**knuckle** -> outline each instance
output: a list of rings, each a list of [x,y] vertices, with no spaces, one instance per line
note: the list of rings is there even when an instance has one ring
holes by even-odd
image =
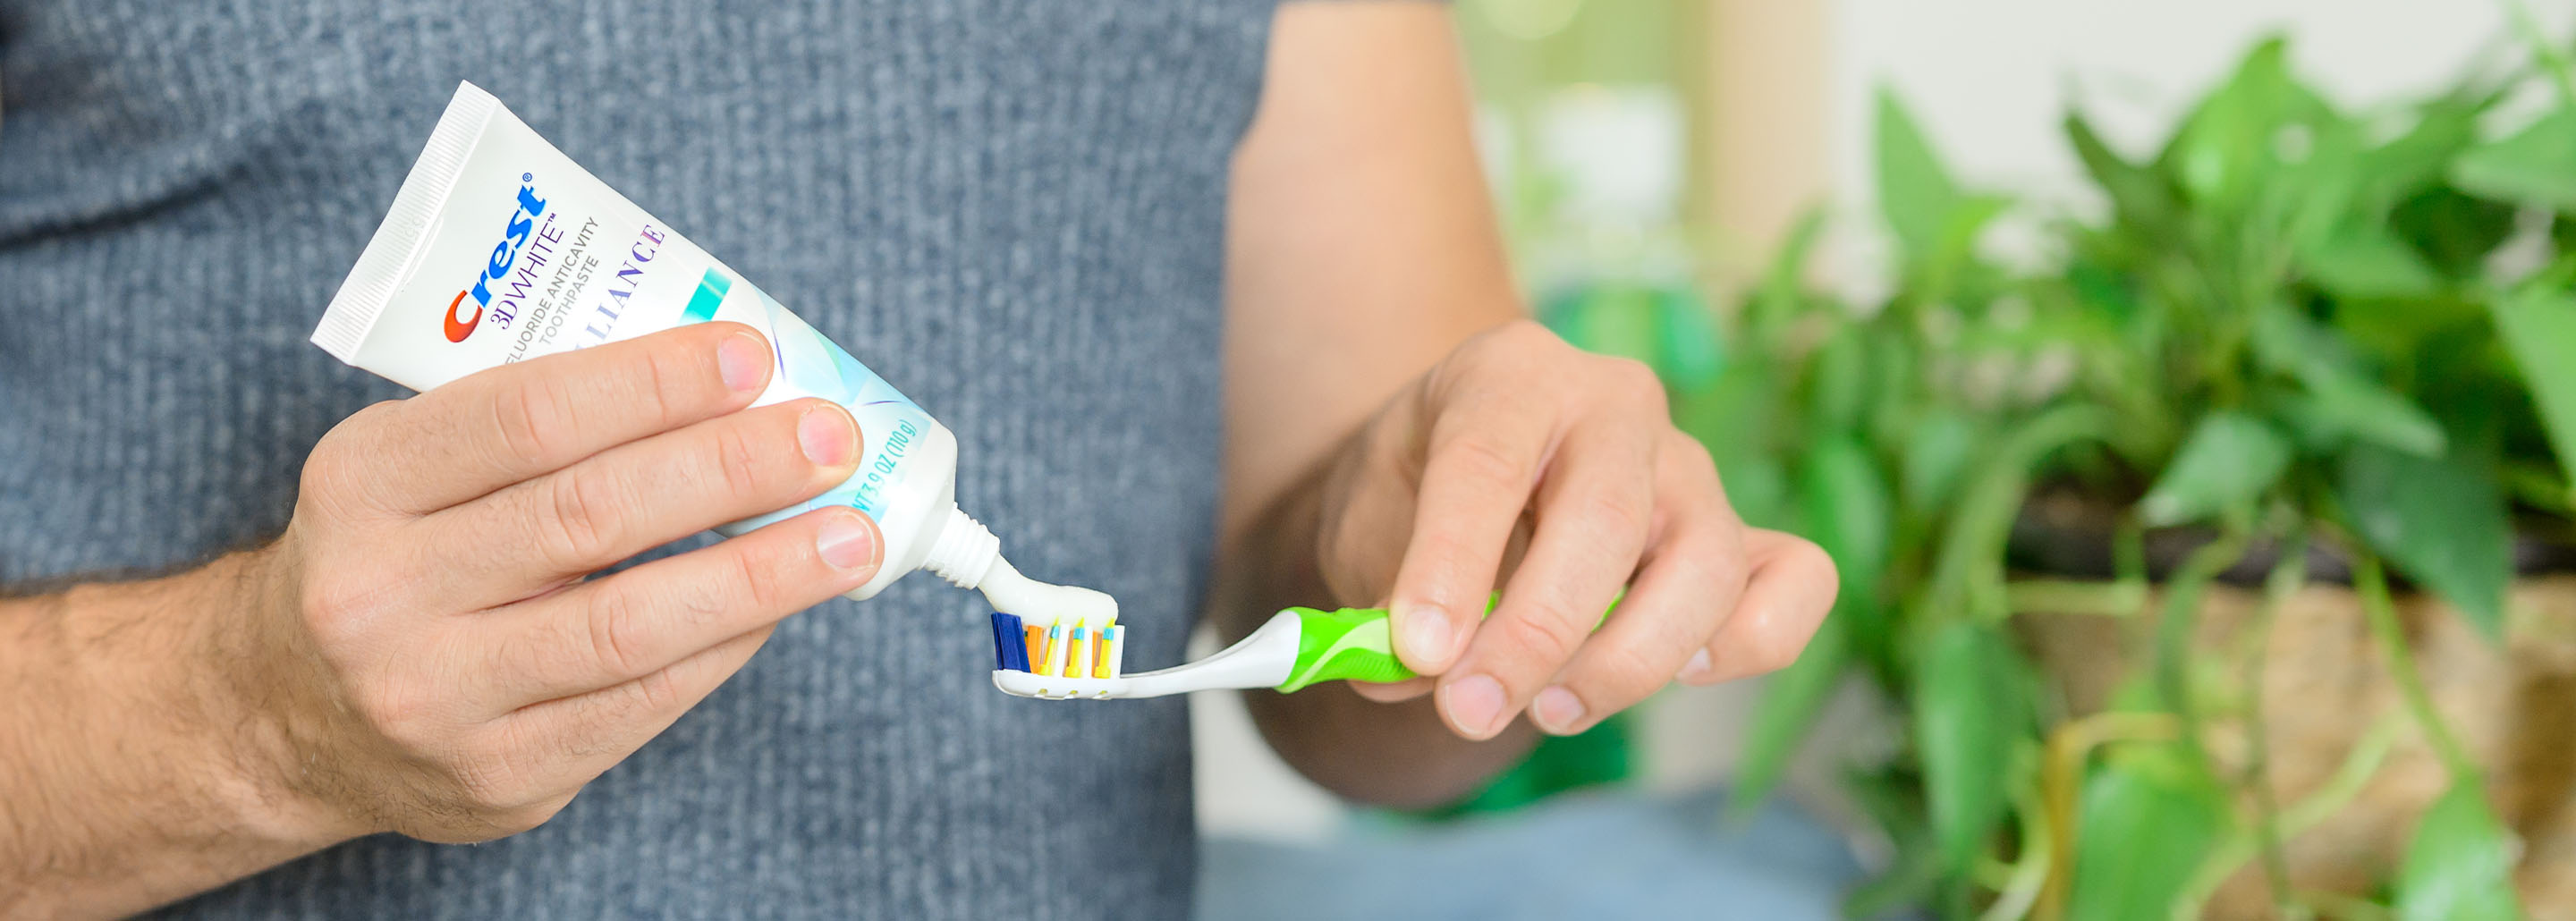
[[[742,601],[755,608],[767,611],[780,605],[783,588],[778,574],[784,567],[783,554],[772,548],[746,548],[732,557],[733,578]],[[710,621],[724,613],[720,605],[710,602],[700,605],[701,610],[693,612]]]
[[[499,820],[502,814],[514,812],[525,805],[531,797],[525,770],[520,767],[511,743],[492,746],[492,751],[468,750],[449,764],[450,781],[465,810],[471,814]],[[502,820],[498,824],[516,826],[514,822]]]
[[[1716,470],[1715,458],[1708,446],[1700,440],[1674,430],[1661,449],[1670,453],[1674,461],[1695,472],[1713,474]]]
[[[630,685],[632,701],[638,711],[648,713],[665,713],[677,708],[682,702],[683,696],[678,682],[668,669],[644,675]]]
[[[604,588],[592,595],[585,612],[591,658],[602,670],[619,675],[634,674],[647,657],[647,637],[637,598],[629,592],[612,588]]]
[[[1628,543],[1642,543],[1652,518],[1649,498],[1624,490],[1595,490],[1583,497],[1580,508],[1582,519],[1605,535],[1615,536],[1624,545]]]
[[[678,417],[680,408],[688,404],[700,376],[692,372],[701,362],[676,354],[670,349],[658,349],[647,353],[641,365],[642,378],[633,397],[636,407],[648,418],[666,423]]]
[[[707,462],[713,468],[728,496],[742,501],[756,501],[764,497],[765,478],[761,457],[774,455],[756,449],[749,432],[738,426],[722,427],[706,448],[712,455]]]
[[[1540,322],[1527,318],[1518,318],[1499,326],[1491,332],[1489,341],[1495,345],[1514,350],[1552,347],[1563,344],[1562,339]]]
[[[1639,701],[1670,679],[1680,663],[1666,661],[1667,657],[1636,644],[1621,644],[1586,652],[1597,657],[1586,663],[1584,674],[1575,683],[1580,697],[1609,709],[1620,709]]]
[[[563,383],[551,378],[536,378],[506,389],[493,400],[491,426],[507,458],[521,465],[546,465],[552,460],[564,426],[570,421],[570,396]]]
[[[403,589],[398,584],[358,577],[353,570],[340,569],[328,574],[303,575],[293,591],[292,614],[318,650],[336,664],[343,652],[366,649],[375,641],[369,636],[382,630],[386,617],[404,606],[396,598]]]
[[[1511,452],[1488,438],[1471,435],[1454,435],[1443,439],[1434,449],[1446,472],[1461,479],[1501,489],[1519,488],[1525,485],[1530,475],[1525,464]]]
[[[433,703],[415,688],[403,683],[380,681],[361,684],[350,693],[351,708],[378,736],[402,751],[415,754],[435,753],[448,744],[446,725],[437,717]]]
[[[1636,401],[1639,405],[1651,408],[1660,413],[1667,408],[1667,391],[1659,375],[1649,366],[1638,360],[1623,357],[1614,359],[1614,379],[1625,395]]]
[[[598,559],[614,545],[618,490],[608,477],[574,468],[550,478],[544,492],[545,509],[537,517],[543,524],[543,549],[559,567],[578,568]]]
[[[399,404],[394,401],[383,401],[364,408],[343,420],[318,440],[308,453],[298,474],[298,499],[316,502],[326,509],[341,510],[361,500],[367,493],[369,463],[364,455],[368,443],[380,440],[371,431],[389,426]]]
[[[1561,663],[1571,656],[1588,631],[1578,626],[1579,619],[1571,615],[1565,606],[1551,601],[1526,612],[1522,616],[1504,619],[1498,625],[1504,632],[1504,639],[1514,646],[1550,663]]]

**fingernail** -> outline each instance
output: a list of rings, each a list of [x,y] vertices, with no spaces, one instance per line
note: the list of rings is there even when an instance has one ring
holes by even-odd
[[[1574,730],[1581,722],[1586,709],[1578,697],[1562,686],[1551,686],[1542,690],[1535,698],[1531,710],[1533,718],[1542,730],[1555,734],[1565,734]]]
[[[726,337],[717,348],[720,375],[725,385],[736,392],[758,389],[765,381],[768,363],[761,344],[748,334],[734,334]]]
[[[1433,605],[1409,605],[1402,609],[1399,620],[1402,630],[1400,647],[1401,657],[1411,664],[1436,668],[1446,663],[1453,632],[1443,610]]]
[[[1487,737],[1499,730],[1504,714],[1505,698],[1503,690],[1495,679],[1479,674],[1454,682],[1444,691],[1445,707],[1453,724],[1458,728],[1478,737]]]
[[[837,516],[820,527],[817,538],[818,553],[827,564],[840,570],[852,570],[869,564],[874,560],[875,542],[871,529],[866,522],[853,516]]]
[[[802,451],[813,463],[825,467],[837,467],[848,462],[855,449],[854,425],[846,412],[828,406],[815,406],[804,413],[798,424],[798,437]]]
[[[1695,652],[1679,673],[1679,677],[1685,679],[1693,679],[1704,676],[1712,669],[1712,659],[1710,653],[1704,648]]]

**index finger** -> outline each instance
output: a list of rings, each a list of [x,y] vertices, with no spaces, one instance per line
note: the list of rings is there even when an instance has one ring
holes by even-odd
[[[1420,675],[1437,675],[1449,667],[1483,615],[1507,549],[1550,447],[1554,417],[1531,410],[1513,393],[1496,390],[1442,414],[1431,426],[1411,532],[1392,591],[1394,641],[1401,660]]]
[[[739,323],[713,321],[488,369],[431,390],[396,405],[399,444],[382,445],[374,458],[373,499],[390,510],[423,514],[483,496],[515,483],[558,470],[608,448],[738,410],[752,403],[769,381],[773,369],[770,346],[755,330]]]

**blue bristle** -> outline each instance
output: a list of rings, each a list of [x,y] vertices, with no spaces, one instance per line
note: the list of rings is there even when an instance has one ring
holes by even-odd
[[[1026,660],[1026,650],[1021,618],[1015,615],[996,612],[992,617],[997,659],[997,668],[1004,670],[1029,671],[1029,666]]]
[[[994,652],[996,660],[995,669],[1006,670],[1010,667],[1008,651],[1009,645],[1005,640],[1005,623],[1009,615],[997,612],[991,615],[991,631],[995,643]]]

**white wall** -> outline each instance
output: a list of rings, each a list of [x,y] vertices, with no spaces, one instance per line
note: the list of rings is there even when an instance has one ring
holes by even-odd
[[[2058,127],[2070,100],[2080,101],[2113,143],[2132,156],[2150,152],[2191,100],[2227,74],[2244,51],[2269,32],[2287,33],[2296,70],[2345,106],[2427,91],[2459,75],[2480,55],[2507,49],[2519,59],[2521,49],[2502,0],[1838,0],[1831,30],[1834,181],[1851,205],[1866,201],[1871,183],[1870,128],[1877,86],[1893,85],[1956,168],[1974,183],[2064,198],[2081,175]],[[2563,38],[2576,16],[2576,0],[2526,0],[2543,27]]]

